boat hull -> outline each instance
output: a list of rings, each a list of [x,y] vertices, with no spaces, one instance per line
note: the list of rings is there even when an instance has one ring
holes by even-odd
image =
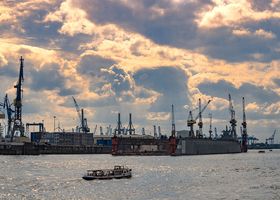
[[[215,140],[207,139],[187,138],[183,138],[178,140],[178,142],[176,151],[175,155],[197,155],[214,154],[218,154],[237,153],[241,153],[241,146],[239,142],[234,140]]]
[[[128,168],[126,168],[122,166],[115,166],[114,169],[109,169],[91,170],[87,170],[87,172],[82,178],[85,180],[96,180],[94,179],[100,180],[117,179],[127,178],[131,178],[132,176],[132,170]]]
[[[130,178],[133,176],[130,174],[127,175],[119,176],[102,177],[89,176],[85,176],[81,177],[85,180],[89,180],[87,181],[94,180],[104,180],[117,179]]]

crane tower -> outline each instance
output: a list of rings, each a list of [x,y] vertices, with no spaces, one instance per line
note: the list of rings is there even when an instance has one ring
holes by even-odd
[[[175,127],[175,121],[174,110],[174,106],[172,103],[172,115],[171,113],[172,117],[172,129],[171,133],[172,137],[175,137],[176,130]]]
[[[15,132],[20,132],[20,136],[24,136],[24,126],[22,122],[22,96],[23,92],[22,85],[24,81],[23,71],[24,65],[24,60],[22,56],[21,56],[20,60],[20,64],[19,77],[17,83],[14,87],[15,89],[16,87],[16,97],[14,101],[15,112],[14,116],[14,120],[13,129],[11,135],[11,141],[13,141],[13,138],[15,134]]]
[[[235,141],[237,139],[236,128],[237,120],[236,122],[235,115],[235,111],[233,107],[233,104],[231,99],[231,95],[229,93],[229,105],[230,117],[231,131],[231,135]]]
[[[202,114],[207,107],[211,101],[211,99],[209,100],[208,101],[204,107],[202,109],[201,106],[201,99],[199,99],[199,111],[198,115],[194,118],[193,119],[192,111],[189,111],[189,115],[188,119],[187,124],[190,128],[189,136],[192,137],[194,137],[194,131],[193,126],[196,122],[199,117],[199,124],[198,122],[199,130],[200,130],[198,135],[196,136],[200,138],[203,137],[202,132],[203,123],[202,122]]]
[[[245,105],[245,99],[243,96],[242,100],[243,110],[243,117],[242,128],[243,126],[242,131],[242,152],[246,152],[248,151],[247,142],[247,136],[248,138],[247,131],[247,124],[246,120]]]

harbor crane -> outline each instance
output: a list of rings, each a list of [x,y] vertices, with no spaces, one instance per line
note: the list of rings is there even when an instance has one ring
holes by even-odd
[[[143,126],[142,131],[142,135],[145,135],[145,128]]]
[[[246,116],[245,109],[245,99],[243,96],[242,100],[243,110],[243,115],[242,130],[242,152],[247,152],[248,150],[248,143],[247,139],[248,141],[247,128]]]
[[[97,125],[96,125],[93,132],[93,135],[95,135],[97,130]]]
[[[172,110],[171,109],[172,114],[171,112],[172,120],[172,127],[171,136],[169,138],[169,143],[170,145],[169,152],[171,155],[175,155],[176,150],[177,146],[176,135],[175,137],[176,132],[175,125],[174,107],[173,103],[171,106]]]
[[[102,126],[100,126],[100,135],[104,135]]]
[[[229,107],[230,117],[231,131],[231,135],[236,141],[237,137],[236,130],[236,126],[237,122],[235,118],[235,111],[233,107],[233,104],[231,99],[231,95],[229,93]]]
[[[31,126],[35,127],[33,126],[38,127],[39,132],[45,132],[44,124],[42,123],[37,123],[33,122],[35,123],[26,123],[26,132],[29,133],[29,127]]]
[[[276,129],[275,129],[271,137],[267,138],[266,140],[266,144],[274,144],[274,141],[275,135],[277,131]]]
[[[1,111],[1,108],[0,111],[0,119],[5,119],[5,115],[4,111]],[[4,105],[5,104],[0,102],[0,107],[4,108],[3,107]]]
[[[128,131],[129,135],[135,134],[135,129],[132,123],[132,115],[133,114],[129,113],[129,123],[127,128],[126,131],[127,133]]]
[[[158,136],[160,139],[162,135],[161,134],[161,128],[162,127],[158,126]]]
[[[259,140],[260,139],[256,138],[253,134],[252,136],[249,136],[248,139],[248,144],[251,145],[255,143],[255,142]]]
[[[87,120],[88,119],[84,118],[84,110],[79,108],[79,106],[75,98],[72,96],[76,110],[80,121],[79,129],[78,127],[79,133],[82,130],[83,133],[87,133],[91,131],[90,130],[87,124]]]
[[[13,140],[13,138],[16,132],[20,132],[20,137],[24,136],[24,126],[22,122],[22,104],[23,92],[22,85],[24,81],[23,71],[24,65],[24,60],[22,56],[21,56],[20,60],[20,64],[19,77],[17,83],[14,87],[15,89],[16,87],[16,97],[13,104],[15,108],[14,121],[13,127],[11,135],[11,143]]]
[[[212,136],[212,131],[213,133],[212,128],[212,115],[213,114],[209,113],[209,137],[211,140]]]
[[[187,126],[190,127],[190,134],[189,132],[190,137],[194,137],[194,131],[193,127],[199,117],[199,124],[198,122],[199,130],[199,134],[196,136],[199,138],[203,137],[202,132],[203,123],[202,120],[202,114],[207,107],[211,101],[211,99],[209,100],[208,101],[204,107],[202,109],[201,106],[201,99],[199,99],[199,111],[198,115],[194,118],[193,119],[192,111],[189,111],[189,115],[187,123]]]
[[[126,129],[122,127],[121,118],[120,113],[118,113],[118,117],[117,126],[114,131],[114,136],[124,134],[125,130]]]
[[[157,134],[156,125],[153,125],[154,135],[155,138],[157,138]]]
[[[2,105],[5,110],[6,108],[7,120],[8,123],[6,135],[8,138],[11,138],[12,125],[13,121],[13,115],[14,111],[11,107],[12,105],[9,100],[8,95],[9,94],[6,94],[4,99],[4,103]]]
[[[218,138],[217,129],[215,126],[214,131],[215,135],[214,139],[217,139]]]

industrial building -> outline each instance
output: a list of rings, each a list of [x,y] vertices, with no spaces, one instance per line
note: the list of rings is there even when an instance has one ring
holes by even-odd
[[[64,146],[71,145],[77,146],[80,145],[85,145],[92,146],[93,144],[93,134],[89,133],[69,132],[32,132],[31,135],[31,142],[37,143],[41,143],[53,145],[66,145]]]

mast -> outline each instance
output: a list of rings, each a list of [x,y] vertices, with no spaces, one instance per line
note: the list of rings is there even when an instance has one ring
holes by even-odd
[[[176,130],[175,127],[175,121],[174,110],[174,106],[172,103],[172,129],[171,133],[172,137],[175,137]]]
[[[203,125],[202,118],[202,109],[201,104],[201,100],[199,97],[199,120],[198,124],[199,128],[199,133],[198,137],[201,138],[202,138],[203,134],[203,130],[202,129]]]

